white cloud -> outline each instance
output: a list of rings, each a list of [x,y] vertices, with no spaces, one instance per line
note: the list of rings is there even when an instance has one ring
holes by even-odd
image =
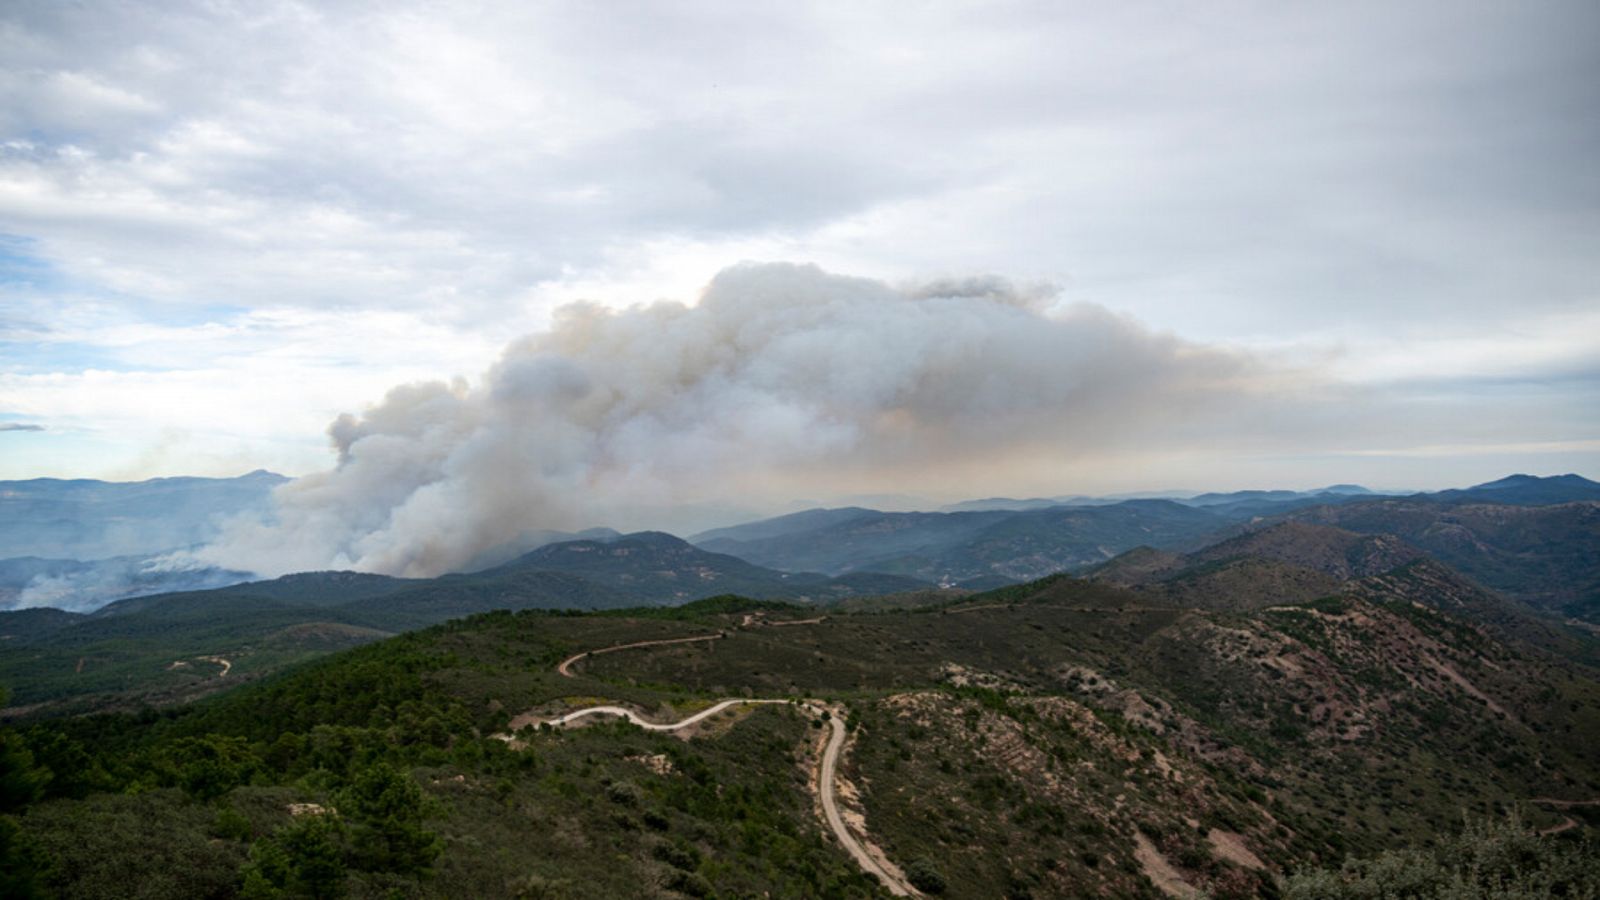
[[[196,6],[132,20],[113,8],[40,13],[9,31],[22,50],[7,80],[16,99],[36,99],[60,82],[99,86],[154,115],[47,135],[38,153],[0,168],[0,213],[49,252],[118,288],[166,300],[428,305],[445,283],[478,315],[519,290],[568,272],[601,273],[618,247],[693,241],[728,251],[764,231],[832,264],[829,230],[854,221],[859,270],[913,274],[935,268],[1073,275],[1084,290],[1172,325],[1184,296],[1303,322],[1326,317],[1275,292],[1295,284],[1325,299],[1334,269],[1429,267],[1441,251],[1461,270],[1440,284],[1401,286],[1436,298],[1490,275],[1460,248],[1514,238],[1549,210],[1528,151],[1578,160],[1594,136],[1528,113],[1501,131],[1484,128],[1565,71],[1579,49],[1550,32],[1579,9],[1518,14],[1480,9],[1476,27],[1445,28],[1421,12],[1353,8],[1153,21],[1146,12],[1019,5],[1005,10],[935,9],[918,16],[800,6],[760,12],[712,4],[621,15],[578,8],[461,13],[435,7],[336,6],[320,12],[282,3],[243,13]],[[1386,227],[1333,247],[1339,224],[1378,217]],[[12,131],[38,131],[42,113],[19,104]],[[1579,240],[1596,237],[1581,194],[1559,205],[1588,224]],[[1494,52],[1541,39],[1540,56]],[[1503,93],[1464,94],[1486,78]]]
[[[50,431],[65,441],[97,447],[98,457],[79,447],[74,473],[102,477],[147,477],[150,473],[228,475],[260,466],[294,474],[322,469],[331,459],[324,431],[334,416],[379,397],[396,383],[479,372],[498,347],[501,340],[463,332],[409,313],[375,311],[334,313],[300,309],[263,309],[182,327],[121,318],[115,310],[83,309],[49,332],[28,334],[33,345],[61,344],[63,353],[93,351],[98,366],[67,371],[20,372],[0,370],[0,411],[51,423]],[[61,474],[48,469],[29,468],[15,475]]]

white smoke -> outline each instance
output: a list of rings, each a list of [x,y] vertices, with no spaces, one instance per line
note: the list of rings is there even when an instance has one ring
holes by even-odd
[[[801,496],[930,485],[958,492],[966,475],[1046,458],[1068,459],[1144,432],[1149,422],[1194,422],[1246,390],[1260,369],[1243,356],[1159,335],[1092,305],[1051,314],[1049,292],[1017,289],[998,278],[944,281],[907,288],[828,274],[810,265],[741,265],[718,274],[695,305],[665,302],[618,311],[580,302],[559,310],[551,330],[516,341],[480,380],[402,385],[360,416],[342,415],[329,429],[340,458],[336,468],[280,487],[273,521],[238,521],[200,556],[213,565],[271,573],[342,567],[416,577],[449,572],[539,531],[651,525],[681,503],[770,503]]]

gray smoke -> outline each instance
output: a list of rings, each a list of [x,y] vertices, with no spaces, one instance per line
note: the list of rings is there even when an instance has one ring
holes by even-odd
[[[248,578],[248,573],[225,571],[195,563],[181,554],[157,556],[128,556],[86,561],[29,557],[0,559],[0,611],[36,607],[53,607],[78,612],[89,612],[120,598],[170,592],[201,590],[236,584]]]
[[[671,511],[692,504],[774,504],[793,497],[889,490],[984,491],[974,477],[1055,465],[1157,432],[1196,425],[1266,382],[1266,373],[1247,357],[1158,334],[1098,307],[1082,305],[1052,314],[1053,294],[991,278],[949,280],[898,288],[878,281],[830,275],[810,265],[740,265],[718,274],[695,306],[665,301],[618,311],[580,302],[560,309],[550,330],[512,343],[481,380],[402,385],[360,416],[343,415],[330,427],[339,465],[281,487],[272,520],[239,520],[200,556],[209,564],[269,574],[325,567],[427,577],[462,567],[541,531],[569,531],[600,524],[629,528],[669,524]]]

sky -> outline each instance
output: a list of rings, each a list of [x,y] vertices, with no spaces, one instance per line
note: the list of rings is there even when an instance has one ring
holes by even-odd
[[[499,530],[673,522],[663,509],[761,509],[887,492],[930,498],[1316,486],[1339,481],[1415,489],[1472,484],[1512,472],[1600,474],[1600,7],[1590,2],[647,4],[16,2],[0,7],[0,478],[234,475],[259,467],[310,478],[296,502],[349,546],[453,503]],[[410,535],[351,550],[398,572],[465,553]]]

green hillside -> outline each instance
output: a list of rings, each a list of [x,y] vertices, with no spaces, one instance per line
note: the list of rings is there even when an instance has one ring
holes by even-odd
[[[1217,897],[1270,896],[1317,880],[1287,876],[1403,848],[1427,849],[1472,822],[1521,815],[1541,852],[1563,860],[1597,832],[1600,684],[1593,670],[1496,631],[1471,609],[1418,604],[1412,563],[1317,600],[1234,607],[1222,602],[1181,606],[1110,584],[1059,577],[946,602],[852,613],[720,597],[680,607],[581,614],[498,612],[455,621],[338,654],[190,705],[160,712],[24,722],[6,737],[13,783],[38,782],[12,803],[13,849],[44,890],[71,897],[184,896],[529,897],[704,896],[869,897],[886,892],[843,848],[817,805],[834,722],[846,722],[835,791],[851,832],[899,881],[927,894],[957,897],[1153,896],[1203,890]],[[729,708],[681,732],[654,732],[594,716],[555,730],[538,722],[601,704],[620,704],[654,722],[676,722],[725,698],[788,701]]]
[[[338,649],[451,619],[496,610],[551,609],[597,610],[679,604],[726,593],[817,603],[924,589],[930,586],[914,578],[878,573],[854,573],[838,577],[784,573],[699,549],[668,534],[645,533],[603,542],[584,540],[550,545],[507,564],[482,572],[429,579],[400,579],[355,572],[306,573],[220,589],[140,597],[116,602],[88,616],[41,609],[0,613],[0,680],[17,706],[61,705],[59,711],[128,708],[189,700]],[[231,662],[226,675],[213,658]]]
[[[1543,506],[1524,506],[1476,501],[1455,503],[1419,498],[1374,500],[1337,506],[1319,506],[1289,514],[1293,519],[1362,533],[1394,535],[1478,581],[1540,610],[1592,619],[1600,599],[1600,501],[1567,502]]]

